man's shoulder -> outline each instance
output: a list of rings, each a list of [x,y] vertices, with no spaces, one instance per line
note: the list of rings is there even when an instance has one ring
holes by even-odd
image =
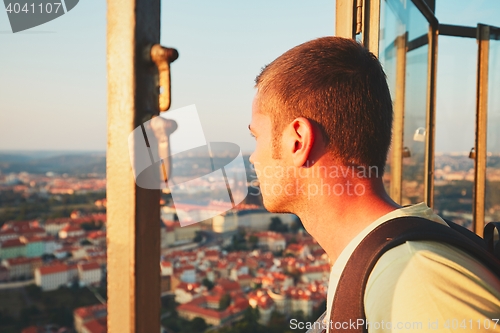
[[[452,276],[459,275],[471,281],[479,283],[487,283],[493,286],[500,292],[500,282],[496,276],[476,259],[462,250],[450,245],[433,241],[407,241],[407,242],[392,249],[383,254],[375,266],[370,275],[368,282],[367,289],[378,280],[390,278],[395,280],[400,283],[405,282],[415,282],[416,286],[424,281],[434,284],[442,283],[452,278]]]
[[[464,273],[468,271],[474,272],[479,271],[478,273],[489,272],[478,260],[466,252],[451,245],[434,241],[420,240],[422,241],[408,241],[391,249],[382,255],[375,266],[371,274],[373,277],[388,270],[388,273],[394,273],[414,268],[427,272],[433,269],[442,268],[451,268]]]
[[[500,281],[486,268],[470,255],[461,250],[449,245],[431,241],[409,241],[386,252],[378,261],[369,277],[365,293],[365,309],[368,319],[396,318],[416,318],[433,320],[433,314],[444,318],[453,315],[470,315],[475,314],[480,316],[486,313],[500,313]]]

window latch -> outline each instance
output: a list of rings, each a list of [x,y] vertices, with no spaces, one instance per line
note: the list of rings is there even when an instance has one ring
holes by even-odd
[[[179,55],[177,50],[173,48],[167,48],[162,46],[158,44],[156,44],[151,47],[150,53],[151,59],[154,62],[158,69],[159,75],[159,111],[162,112],[166,111],[170,108],[171,100],[170,72],[170,64],[177,59]]]
[[[363,0],[357,0],[356,5],[356,22],[355,35],[356,35],[362,32],[363,18],[363,14],[362,16],[363,10]]]

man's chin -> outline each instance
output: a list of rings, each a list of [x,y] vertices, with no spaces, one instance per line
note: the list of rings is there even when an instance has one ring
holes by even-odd
[[[288,209],[286,208],[284,204],[281,203],[277,200],[271,200],[263,198],[263,205],[265,209],[271,213],[293,213]]]

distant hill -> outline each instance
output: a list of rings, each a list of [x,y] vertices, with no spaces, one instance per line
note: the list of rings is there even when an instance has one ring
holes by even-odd
[[[36,174],[44,174],[47,172],[53,172],[59,174],[67,173],[71,175],[77,175],[93,173],[105,174],[106,168],[106,156],[105,152],[62,152],[50,151],[42,152],[38,151],[34,152],[20,152],[0,151],[0,172],[4,174],[14,172],[14,173],[25,172]],[[464,170],[468,170],[473,167],[473,161],[466,156],[457,156],[446,154],[436,156],[436,170],[450,165],[453,171]],[[200,156],[193,156],[181,160],[184,168],[184,172],[189,173],[192,164],[203,164]],[[488,157],[488,167],[495,168],[500,168],[500,155]],[[249,155],[243,156],[249,181],[256,178],[248,160]],[[232,159],[224,156],[214,156],[215,164],[224,165]]]
[[[35,152],[31,153],[27,152],[16,153],[8,152],[0,152],[0,173],[11,173],[26,172],[36,174],[44,174],[48,172],[53,172],[59,174],[67,173],[73,175],[93,173],[105,174],[106,168],[106,158],[104,152]]]

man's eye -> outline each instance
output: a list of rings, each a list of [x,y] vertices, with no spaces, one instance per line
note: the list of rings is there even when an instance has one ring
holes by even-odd
[[[249,133],[251,137],[256,138],[254,134],[253,133]]]

